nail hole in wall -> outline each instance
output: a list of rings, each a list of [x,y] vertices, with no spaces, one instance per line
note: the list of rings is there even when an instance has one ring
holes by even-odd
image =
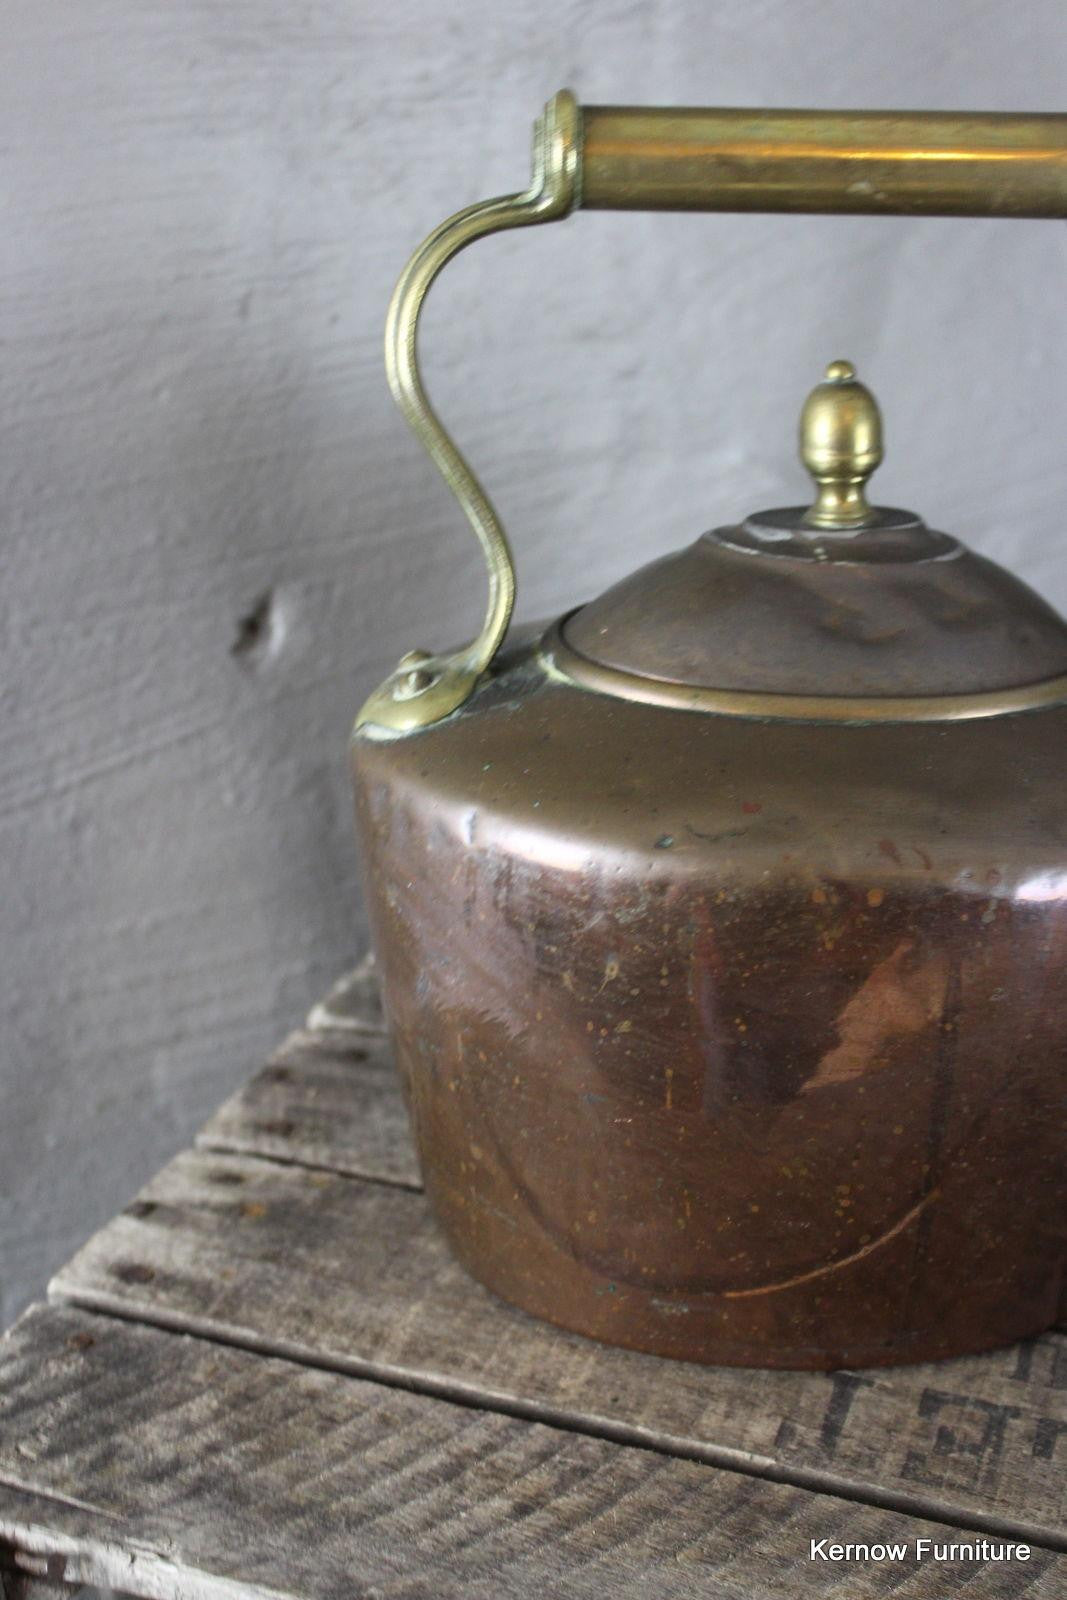
[[[233,657],[253,665],[275,654],[281,642],[282,628],[273,592],[268,590],[259,596],[248,610],[237,620],[236,632],[229,651]]]

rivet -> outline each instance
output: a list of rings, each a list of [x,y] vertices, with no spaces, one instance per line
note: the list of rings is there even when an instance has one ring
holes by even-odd
[[[401,699],[413,698],[426,691],[436,680],[436,674],[423,667],[416,667],[404,674],[397,683],[394,689],[394,698]]]

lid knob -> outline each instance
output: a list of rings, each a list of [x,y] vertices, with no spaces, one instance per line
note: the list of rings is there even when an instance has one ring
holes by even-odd
[[[861,526],[873,516],[865,494],[865,483],[883,459],[881,414],[873,395],[857,378],[851,362],[836,359],[827,366],[825,378],[808,396],[801,414],[799,431],[800,457],[817,485],[817,498],[803,519],[807,525],[828,529],[849,529]]]

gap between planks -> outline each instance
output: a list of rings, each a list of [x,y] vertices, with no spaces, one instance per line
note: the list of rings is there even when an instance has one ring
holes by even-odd
[[[195,1147],[198,1151],[225,1156],[239,1156],[283,1169],[292,1169],[326,1175],[344,1181],[372,1183],[381,1187],[398,1189],[406,1192],[420,1194],[424,1192],[422,1183],[410,1178],[340,1169],[326,1162],[321,1162],[299,1155],[286,1156],[276,1152],[267,1153],[231,1142],[217,1141],[211,1137],[201,1135],[196,1138]]]
[[[941,1593],[1055,1598],[1063,1558],[1038,1547],[1025,1565],[954,1560],[930,1575],[914,1560],[894,1569],[862,1563],[822,1574],[806,1560],[811,1537],[838,1537],[840,1512],[832,1499],[667,1458],[641,1460],[641,1452],[411,1395],[282,1362],[65,1308],[37,1307],[9,1334],[0,1403],[9,1436],[36,1440],[29,1475],[4,1473],[19,1489],[0,1489],[0,1539],[32,1558],[55,1554],[65,1581],[100,1581],[155,1600],[180,1594],[205,1600],[387,1593],[413,1600],[524,1600],[550,1593],[576,1600],[654,1594],[678,1600],[846,1590],[858,1600],[890,1593],[928,1600],[931,1577]],[[878,1542],[953,1537],[953,1529],[859,1505],[851,1514],[848,1538]],[[92,1484],[102,1468],[101,1495],[119,1523],[39,1497],[72,1482]],[[101,1455],[98,1417],[108,1415],[130,1449]]]
[[[1000,1516],[927,1495],[878,1487],[818,1468],[787,1464],[733,1447],[689,1439],[650,1427],[588,1414],[508,1394],[433,1373],[352,1356],[311,1352],[297,1341],[266,1337],[252,1331],[208,1330],[198,1320],[96,1291],[71,1291],[58,1286],[49,1289],[49,1301],[130,1323],[154,1327],[222,1347],[235,1349],[442,1400],[473,1410],[484,1410],[600,1440],[676,1458],[858,1504],[994,1536],[1018,1539],[1055,1552],[1067,1552],[1067,1534],[1020,1518]]]

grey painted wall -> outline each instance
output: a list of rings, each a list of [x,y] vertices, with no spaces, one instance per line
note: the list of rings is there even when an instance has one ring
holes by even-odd
[[[47,1272],[156,1168],[364,944],[342,752],[358,700],[406,647],[452,642],[479,618],[483,584],[469,534],[392,408],[380,371],[380,323],[394,276],[417,239],[454,206],[526,183],[528,126],[545,97],[567,82],[586,100],[1063,109],[1063,0],[763,0],[434,4],[432,0],[6,0],[3,50],[0,422],[4,531],[0,792],[4,887],[0,903],[0,1321],[41,1291]],[[803,492],[792,444],[797,406],[829,357],[849,355],[883,400],[890,453],[877,498],[920,508],[1067,605],[1063,549],[1066,229],[1057,224],[595,216],[483,244],[454,266],[426,316],[430,385],[505,513],[521,558],[520,615],[549,614],[715,521]]]

